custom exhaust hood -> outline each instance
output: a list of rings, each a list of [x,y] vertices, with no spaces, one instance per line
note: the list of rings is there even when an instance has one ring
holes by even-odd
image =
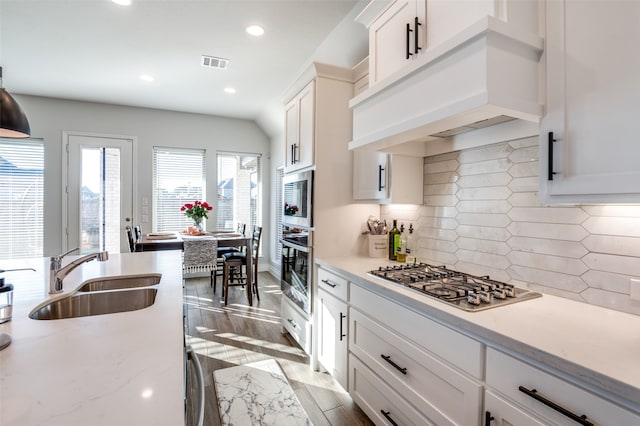
[[[494,17],[487,16],[451,39],[429,49],[411,64],[353,98],[350,103],[353,113],[353,139],[349,144],[350,150],[373,150],[423,156],[469,147],[459,145],[469,138],[470,130],[476,136],[483,132],[476,130],[495,125],[505,129],[505,137],[535,135],[542,110],[539,100],[538,62],[543,49],[543,40],[537,35],[522,31]],[[494,137],[478,138],[477,144],[498,142]]]

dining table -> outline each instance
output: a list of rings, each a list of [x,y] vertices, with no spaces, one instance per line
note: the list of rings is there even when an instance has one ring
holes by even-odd
[[[252,237],[229,231],[212,231],[196,235],[179,232],[155,232],[144,234],[138,240],[134,242],[134,251],[138,252],[168,250],[183,250],[185,239],[200,239],[204,238],[216,240],[218,247],[245,247],[245,253],[249,254],[247,258],[246,272],[247,286],[246,284],[248,304],[252,307],[252,286],[253,278]]]

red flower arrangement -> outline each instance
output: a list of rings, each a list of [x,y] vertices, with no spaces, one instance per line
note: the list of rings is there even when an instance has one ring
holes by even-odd
[[[202,202],[197,200],[192,203],[185,203],[180,209],[186,216],[194,220],[195,224],[200,224],[203,218],[208,220],[208,212],[214,209],[206,201]]]

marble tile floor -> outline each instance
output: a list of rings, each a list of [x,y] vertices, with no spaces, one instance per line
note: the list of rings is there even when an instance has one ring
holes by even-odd
[[[215,297],[207,278],[193,278],[185,280],[185,302],[187,306],[187,319],[186,342],[194,348],[202,364],[205,382],[205,426],[216,426],[221,424],[218,409],[213,378],[213,371],[224,368],[275,358],[283,369],[297,397],[314,425],[369,425],[373,424],[330,375],[311,370],[309,358],[287,334],[283,334],[280,322],[280,283],[270,274],[262,271],[259,275],[260,299],[259,303],[254,296],[254,306],[248,306],[244,289],[237,287],[230,288],[228,306],[224,306],[219,285]],[[194,424],[191,417],[188,424]],[[196,381],[190,380],[191,385]]]

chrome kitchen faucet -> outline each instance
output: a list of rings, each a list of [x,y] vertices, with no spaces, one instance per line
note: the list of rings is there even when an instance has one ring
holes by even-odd
[[[109,257],[107,251],[92,253],[75,260],[63,267],[61,266],[62,260],[65,256],[79,249],[78,247],[60,255],[50,257],[50,287],[49,294],[56,294],[63,291],[63,280],[70,272],[83,263],[96,259],[99,261],[106,261]]]

